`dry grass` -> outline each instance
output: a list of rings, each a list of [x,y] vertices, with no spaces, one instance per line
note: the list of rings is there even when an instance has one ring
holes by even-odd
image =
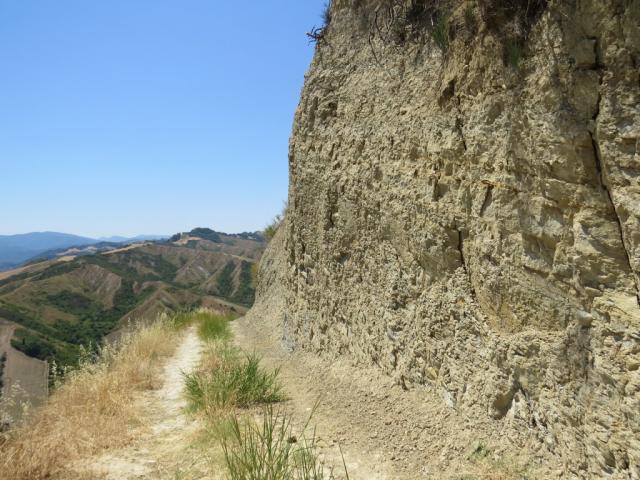
[[[64,478],[65,467],[77,459],[94,454],[104,449],[124,446],[132,440],[132,427],[138,423],[138,413],[133,406],[133,398],[137,392],[157,388],[161,383],[161,370],[162,360],[172,355],[177,344],[178,332],[166,318],[161,318],[153,324],[141,327],[124,336],[118,347],[103,347],[98,355],[84,361],[78,369],[68,372],[63,383],[52,395],[46,405],[36,411],[19,427],[0,437],[0,478],[16,480],[35,480],[57,478]]]

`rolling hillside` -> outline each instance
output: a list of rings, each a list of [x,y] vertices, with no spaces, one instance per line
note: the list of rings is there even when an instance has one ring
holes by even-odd
[[[242,311],[253,303],[252,265],[261,257],[265,242],[259,234],[226,235],[207,229],[197,229],[191,232],[176,235],[169,240],[136,244],[103,253],[75,257],[71,255],[30,265],[21,270],[5,273],[4,278],[0,277],[0,318],[16,328],[10,345],[31,357],[65,364],[74,363],[79,353],[79,345],[95,344],[127,322],[166,310],[188,309],[202,305]]]

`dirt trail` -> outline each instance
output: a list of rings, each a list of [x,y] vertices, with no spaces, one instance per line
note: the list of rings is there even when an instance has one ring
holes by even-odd
[[[327,465],[336,467],[336,478],[341,480],[342,450],[351,480],[388,480],[455,479],[469,475],[475,478],[521,478],[490,473],[482,474],[468,460],[476,445],[492,445],[492,438],[487,429],[474,430],[466,417],[445,404],[435,393],[427,390],[405,390],[374,369],[356,368],[342,360],[323,358],[304,352],[288,352],[264,323],[253,321],[250,315],[233,322],[234,341],[240,349],[260,354],[264,367],[277,368],[288,400],[279,406],[292,414],[295,428],[300,428],[314,410],[310,424]],[[191,371],[198,365],[203,347],[194,327],[188,330],[175,355],[164,367],[164,384],[161,389],[142,394],[138,402],[143,415],[141,433],[133,445],[84,462],[78,470],[85,474],[81,478],[116,480],[213,479],[207,455],[196,444],[203,425],[184,412],[183,373]],[[503,452],[494,449],[490,454],[498,458]],[[246,413],[260,415],[258,409]],[[493,434],[506,435],[507,429]]]
[[[368,422],[369,411],[361,411],[361,418],[346,420],[345,413],[356,406],[356,400],[361,391],[353,386],[344,385],[339,393],[334,382],[327,376],[329,372],[319,363],[315,365],[308,359],[292,356],[261,334],[262,330],[241,318],[233,323],[234,337],[237,346],[248,352],[255,351],[260,354],[266,367],[278,367],[285,392],[289,399],[281,406],[292,414],[297,428],[306,421],[318,400],[320,405],[311,422],[327,465],[335,465],[338,480],[342,461],[340,451],[342,447],[351,480],[386,480],[416,479],[421,477],[401,474],[375,442],[375,433]],[[184,414],[183,373],[192,371],[199,362],[203,346],[197,335],[196,329],[192,327],[186,334],[175,355],[164,366],[164,383],[161,389],[142,394],[137,402],[142,413],[141,433],[134,443],[122,449],[106,452],[98,457],[83,461],[77,468],[83,478],[114,480],[211,479],[211,472],[206,473],[206,461],[196,445],[196,437],[201,426],[194,417]],[[345,395],[351,395],[352,404],[344,405],[345,411],[336,410],[336,402],[347,402]]]
[[[279,376],[288,399],[283,406],[293,417],[295,425],[299,427],[305,423],[313,411],[310,425],[315,431],[321,453],[328,466],[334,466],[336,478],[342,479],[342,453],[346,464],[350,480],[414,480],[427,477],[417,475],[413,468],[407,473],[405,456],[390,454],[391,446],[377,440],[377,431],[370,421],[374,412],[368,408],[367,401],[374,405],[376,400],[353,379],[352,372],[345,372],[339,364],[330,365],[318,358],[301,352],[293,353],[286,352],[278,341],[264,331],[264,325],[256,324],[246,317],[233,322],[234,339],[237,346],[246,351],[259,353],[264,366],[279,369]],[[377,420],[388,424],[389,415],[393,416],[394,410],[377,414]],[[394,388],[387,379],[378,386]],[[393,459],[399,461],[401,465],[394,464]],[[366,384],[366,375],[361,378]]]
[[[192,371],[198,364],[203,349],[195,327],[190,327],[175,355],[165,364],[163,373],[164,383],[161,389],[144,393],[138,401],[142,417],[142,433],[135,443],[123,449],[106,453],[81,465],[79,469],[93,478],[103,478],[108,480],[159,479],[176,479],[179,471],[193,467],[188,462],[196,456],[184,452],[190,447],[191,437],[198,428],[198,423],[184,413],[186,403],[183,396],[183,373]]]

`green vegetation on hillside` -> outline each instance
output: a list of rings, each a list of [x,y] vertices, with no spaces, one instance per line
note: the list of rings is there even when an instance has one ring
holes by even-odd
[[[60,364],[75,363],[79,353],[79,345],[97,346],[105,336],[115,328],[124,315],[133,309],[148,296],[151,290],[144,290],[136,294],[131,280],[124,279],[114,297],[114,306],[107,311],[84,295],[68,291],[63,291],[47,297],[48,301],[62,311],[79,316],[75,321],[56,319],[51,323],[47,323],[35,313],[11,304],[0,301],[0,316],[21,325],[23,328],[17,329],[11,342],[13,347],[32,357],[44,360],[54,360]]]
[[[227,298],[231,295],[233,288],[233,275],[236,267],[233,261],[229,261],[222,270],[219,275],[216,282],[218,294],[222,297]]]
[[[4,384],[3,380],[4,370],[6,363],[7,356],[5,352],[3,352],[0,356],[0,398],[2,395],[2,391]]]
[[[161,242],[109,253],[84,256],[69,261],[35,266],[24,272],[0,281],[0,317],[20,325],[12,341],[13,347],[33,357],[65,364],[74,363],[78,357],[81,345],[98,345],[106,335],[118,328],[132,311],[141,316],[146,310],[159,311],[179,311],[200,305],[207,296],[211,299],[210,276],[214,277],[215,295],[228,302],[247,307],[253,303],[254,290],[251,278],[252,262],[238,259],[247,254],[249,259],[263,248],[264,243],[261,237],[223,235],[208,229],[194,229],[195,234],[209,239],[193,249]],[[209,242],[215,240],[222,242],[212,247]]]
[[[31,357],[43,360],[50,360],[54,359],[61,363],[68,363],[74,355],[70,350],[57,348],[54,344],[41,335],[23,328],[19,328],[15,330],[13,338],[11,340],[11,345],[16,349],[21,351]]]
[[[238,277],[237,287],[234,286],[234,275],[237,269],[237,264],[230,260],[222,270],[216,280],[216,284],[218,295],[228,299],[235,303],[245,306],[251,306],[255,298],[255,288],[253,284],[252,263],[243,260],[240,264],[240,271]]]
[[[202,238],[202,239],[211,241],[215,243],[221,243],[222,239],[219,233],[207,228],[194,228],[190,233],[191,236]]]
[[[75,270],[80,267],[80,262],[75,261],[73,262],[65,262],[52,265],[36,275],[36,280],[43,280],[64,274],[69,273]]]
[[[232,300],[236,303],[243,305],[250,306],[253,304],[255,297],[255,289],[253,285],[252,264],[243,260],[241,264],[241,269],[239,277],[239,284],[235,294],[233,295]]]
[[[69,312],[75,314],[83,314],[88,311],[99,309],[100,307],[94,303],[91,299],[84,295],[79,293],[66,290],[64,290],[57,293],[49,295],[47,297],[48,302],[55,306],[62,311]]]
[[[121,252],[119,254],[99,255],[89,256],[84,258],[85,263],[94,264],[106,269],[122,277],[130,280],[143,281],[155,281],[159,280],[172,283],[178,268],[168,261],[159,255],[153,255],[138,249]]]

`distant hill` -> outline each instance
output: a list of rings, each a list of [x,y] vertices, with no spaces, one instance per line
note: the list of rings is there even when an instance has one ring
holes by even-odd
[[[101,242],[118,243],[127,243],[144,241],[148,241],[163,240],[169,238],[169,235],[140,235],[133,237],[116,236],[106,237],[101,237],[97,240]]]
[[[45,251],[76,246],[93,244],[98,242],[97,240],[80,236],[55,232],[34,232],[25,234],[11,235],[0,235],[0,270],[6,270],[15,267]]]
[[[71,248],[79,248],[91,245],[110,243],[114,244],[129,243],[151,240],[163,240],[169,236],[157,235],[142,235],[134,237],[125,237],[117,236],[97,239],[56,232],[34,232],[24,234],[0,236],[0,271],[12,269],[36,258],[53,258],[56,253]]]
[[[10,342],[13,347],[35,358],[53,360],[65,364],[74,362],[79,352],[79,345],[100,342],[102,338],[125,324],[146,316],[153,316],[162,311],[173,311],[205,306],[242,312],[254,301],[253,266],[259,259],[266,244],[258,234],[229,235],[207,229],[197,229],[168,240],[133,244],[116,248],[110,243],[108,251],[91,255],[74,256],[71,251],[62,257],[31,264],[18,271],[0,274],[0,318],[17,327]],[[77,250],[82,252],[93,247],[97,248],[104,243]]]
[[[178,233],[169,238],[169,241],[174,242],[184,239],[196,239],[207,240],[216,243],[232,242],[236,239],[252,240],[260,242],[264,242],[265,238],[262,232],[245,232],[234,234],[228,234],[214,231],[208,228],[195,228],[189,232]]]

